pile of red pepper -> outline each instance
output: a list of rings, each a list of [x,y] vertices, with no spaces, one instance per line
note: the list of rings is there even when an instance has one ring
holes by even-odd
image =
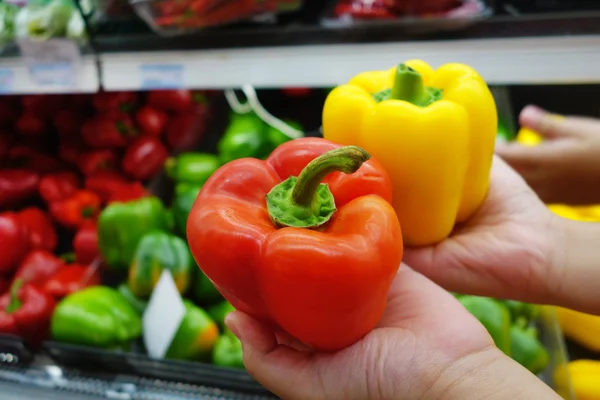
[[[100,93],[92,95],[46,95],[1,97],[0,102],[0,255],[0,332],[20,335],[34,344],[46,338],[49,320],[56,301],[87,286],[99,284],[99,256],[96,220],[101,210],[111,202],[137,199],[149,195],[143,185],[162,170],[164,162],[172,150],[185,150],[197,145],[204,135],[209,106],[204,94],[183,90],[149,92],[144,95],[130,92]],[[73,252],[58,257],[58,252]]]
[[[48,335],[48,326],[56,302],[66,296],[87,287],[100,283],[96,226],[90,225],[79,230],[73,240],[76,253],[58,257],[54,253],[58,245],[58,235],[49,214],[38,207],[31,206],[18,211],[7,211],[0,213],[0,252],[4,255],[0,259],[0,333],[14,334],[24,338],[33,345],[39,344]]]

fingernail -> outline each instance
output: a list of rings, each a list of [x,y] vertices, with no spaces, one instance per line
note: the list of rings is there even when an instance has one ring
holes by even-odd
[[[230,313],[226,316],[224,321],[226,326],[230,329],[233,334],[241,341],[243,341],[243,339],[240,332],[239,325],[239,317],[235,311]]]
[[[520,115],[520,124],[529,127],[533,127],[537,126],[542,119],[546,116],[547,112],[541,108],[533,105],[527,105],[522,111]]]

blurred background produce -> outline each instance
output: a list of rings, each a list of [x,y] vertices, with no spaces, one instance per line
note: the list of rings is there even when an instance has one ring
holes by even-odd
[[[242,113],[231,108],[220,90],[188,88],[161,90],[147,85],[145,91],[99,91],[93,94],[75,94],[77,88],[60,88],[69,94],[48,94],[38,86],[28,87],[25,95],[8,95],[22,89],[20,78],[6,73],[13,67],[3,59],[0,63],[0,198],[0,290],[4,319],[0,326],[0,343],[20,357],[17,367],[25,366],[29,349],[49,357],[82,380],[89,368],[96,373],[130,374],[153,378],[160,384],[185,382],[204,385],[219,384],[258,391],[243,369],[241,344],[222,323],[232,308],[191,260],[185,241],[186,216],[206,180],[222,163],[241,157],[265,157],[277,146],[290,138],[264,121],[256,112]],[[83,55],[97,62],[100,87],[106,86],[108,74],[102,60],[107,54],[116,59],[130,51],[173,50],[175,63],[204,47],[217,50],[257,45],[255,37],[268,37],[267,45],[344,43],[348,44],[438,40],[493,36],[530,35],[540,28],[560,38],[561,29],[596,34],[593,16],[600,8],[600,1],[484,0],[363,1],[359,0],[306,1],[82,0],[7,0],[0,2],[0,47],[7,58],[18,58],[17,39],[42,43],[61,38],[74,40]],[[569,374],[578,399],[598,398],[599,383],[597,334],[598,318],[564,309],[554,310],[567,340],[571,364],[562,359],[562,337],[545,308],[506,300],[457,295],[463,305],[485,325],[498,346],[514,359],[549,382],[551,375]],[[598,116],[597,85],[542,85],[514,85],[496,100],[513,104],[502,108],[497,140],[515,140],[533,146],[541,140],[534,132],[519,130],[514,116],[529,102],[564,112]],[[162,272],[169,271],[184,305],[184,315],[162,361],[150,360],[144,344],[144,314]],[[258,91],[263,108],[292,127],[314,137],[320,135],[322,105],[329,89],[304,85]],[[553,203],[548,207],[563,217],[593,222],[600,221],[600,206],[578,207]],[[547,22],[542,15],[584,11],[568,25],[569,14]],[[121,73],[132,82],[140,78],[131,69]],[[35,305],[40,311],[30,316],[22,310]],[[496,18],[488,25],[476,25],[493,14]],[[265,72],[252,63],[256,75]],[[187,73],[207,74],[200,68]],[[308,71],[315,76],[329,71]]]

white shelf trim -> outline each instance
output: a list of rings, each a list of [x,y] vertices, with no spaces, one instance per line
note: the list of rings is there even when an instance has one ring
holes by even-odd
[[[93,56],[87,55],[82,57],[78,68],[74,86],[54,85],[38,85],[33,79],[30,71],[23,58],[19,57],[10,57],[0,58],[0,72],[5,78],[7,74],[11,75],[11,83],[7,84],[4,82],[1,86],[1,94],[7,95],[12,94],[31,94],[54,93],[93,93],[99,91],[99,84],[97,66],[96,62]]]
[[[176,65],[181,67],[180,84],[192,88],[230,88],[250,84],[258,88],[273,88],[285,86],[333,86],[344,82],[358,72],[375,69],[385,69],[407,59],[420,58],[435,66],[449,62],[460,62],[468,64],[477,69],[489,84],[544,84],[595,83],[600,82],[600,35],[587,36],[567,36],[551,37],[404,42],[369,44],[347,44],[249,48],[216,50],[143,52],[103,54],[101,58],[104,87],[108,90],[132,90],[142,88],[141,65]],[[171,75],[168,82],[174,82]]]

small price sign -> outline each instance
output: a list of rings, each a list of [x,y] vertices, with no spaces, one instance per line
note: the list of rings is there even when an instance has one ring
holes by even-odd
[[[5,94],[12,93],[14,90],[14,71],[9,68],[0,68],[0,93]]]
[[[140,85],[142,89],[177,89],[183,87],[184,67],[180,64],[144,64],[140,66],[140,73],[141,81]]]
[[[150,356],[159,359],[164,358],[185,315],[186,310],[170,271],[164,269],[159,280],[155,286],[152,293],[147,307],[142,318],[144,344]]]
[[[51,39],[42,41],[29,39],[19,39],[18,43],[23,59],[28,67],[31,80],[37,85],[41,87],[46,87],[50,86],[66,88],[73,88],[78,86],[79,70],[81,62],[81,55],[78,47],[76,43],[67,39]]]

